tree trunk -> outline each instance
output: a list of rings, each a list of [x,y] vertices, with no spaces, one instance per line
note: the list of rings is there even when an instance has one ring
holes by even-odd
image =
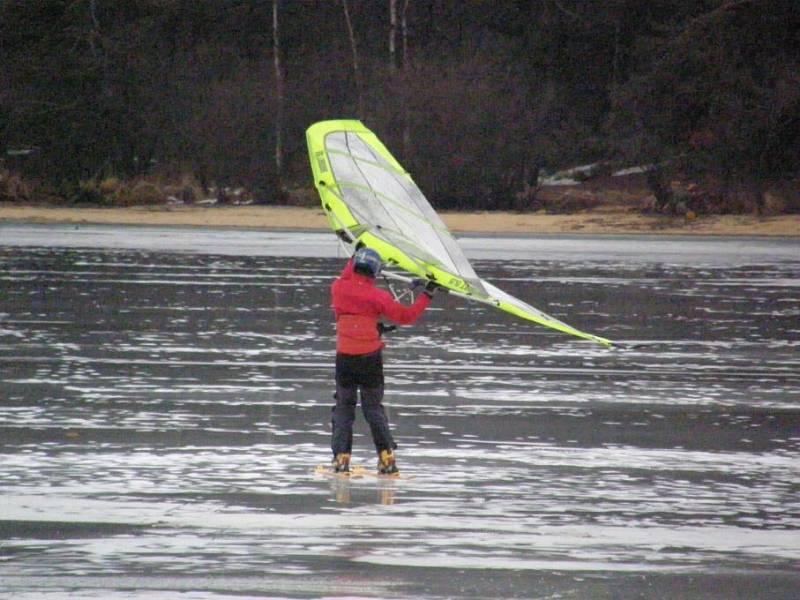
[[[283,142],[282,138],[284,103],[284,83],[280,58],[279,17],[279,0],[273,0],[273,53],[276,84],[277,105],[275,129],[275,162],[278,184],[282,189],[283,179]],[[277,190],[277,195],[279,195],[281,190]]]
[[[397,70],[396,48],[397,22],[397,0],[389,0],[390,22],[389,48],[390,62],[390,69],[393,74]]]
[[[110,98],[111,93],[108,56],[104,49],[98,48],[98,44],[102,47],[100,25],[97,15],[97,7],[96,0],[89,1],[89,14],[92,24],[92,30],[89,36],[89,43],[93,58],[96,64],[100,64],[102,71],[102,83],[101,87],[103,95]]]
[[[343,10],[348,31],[349,39],[351,48],[353,65],[354,76],[357,94],[357,118],[363,119],[364,110],[363,109],[363,97],[361,77],[359,66],[357,46],[348,7],[347,0],[342,0]]]
[[[621,27],[619,14],[615,15],[614,30],[614,45],[612,61],[612,86],[615,87],[620,80],[619,74],[620,64],[620,39]]]
[[[402,42],[402,73],[401,84],[402,88],[401,93],[403,117],[403,158],[406,162],[410,160],[411,150],[411,128],[408,92],[409,70],[408,37],[407,16],[407,12],[410,0],[404,0],[401,20]]]

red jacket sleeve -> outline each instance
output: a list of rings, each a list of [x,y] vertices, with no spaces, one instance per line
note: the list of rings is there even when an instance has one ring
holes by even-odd
[[[354,262],[352,256],[347,262],[343,270],[340,275],[340,278],[346,279],[352,276],[354,269]]]
[[[426,294],[421,294],[412,305],[408,306],[394,300],[392,296],[384,290],[378,290],[381,292],[379,301],[382,315],[395,323],[402,325],[408,325],[414,323],[421,315],[430,304],[431,298]]]

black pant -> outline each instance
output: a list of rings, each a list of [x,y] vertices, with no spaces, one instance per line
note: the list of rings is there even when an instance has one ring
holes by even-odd
[[[351,453],[352,449],[353,426],[359,389],[360,390],[362,411],[369,425],[374,443],[378,453],[384,450],[394,450],[397,446],[392,436],[382,402],[384,391],[384,381],[382,355],[381,351],[365,355],[349,355],[338,353],[336,357],[336,404],[332,411],[332,449],[334,456],[340,453]]]

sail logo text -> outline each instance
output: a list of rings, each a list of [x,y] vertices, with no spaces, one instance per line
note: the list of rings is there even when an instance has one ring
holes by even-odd
[[[454,288],[464,291],[469,291],[469,284],[463,280],[456,278],[449,278],[448,284]]]

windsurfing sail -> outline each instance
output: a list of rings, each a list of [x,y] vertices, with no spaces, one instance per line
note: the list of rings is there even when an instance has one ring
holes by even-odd
[[[390,153],[374,133],[357,120],[331,120],[319,122],[309,127],[306,133],[309,156],[315,184],[331,227],[351,253],[359,243],[376,250],[387,264],[420,278],[431,280],[460,296],[490,305],[516,316],[558,331],[610,347],[614,344],[607,339],[578,330],[499,289],[478,276],[457,242],[407,172]]]

